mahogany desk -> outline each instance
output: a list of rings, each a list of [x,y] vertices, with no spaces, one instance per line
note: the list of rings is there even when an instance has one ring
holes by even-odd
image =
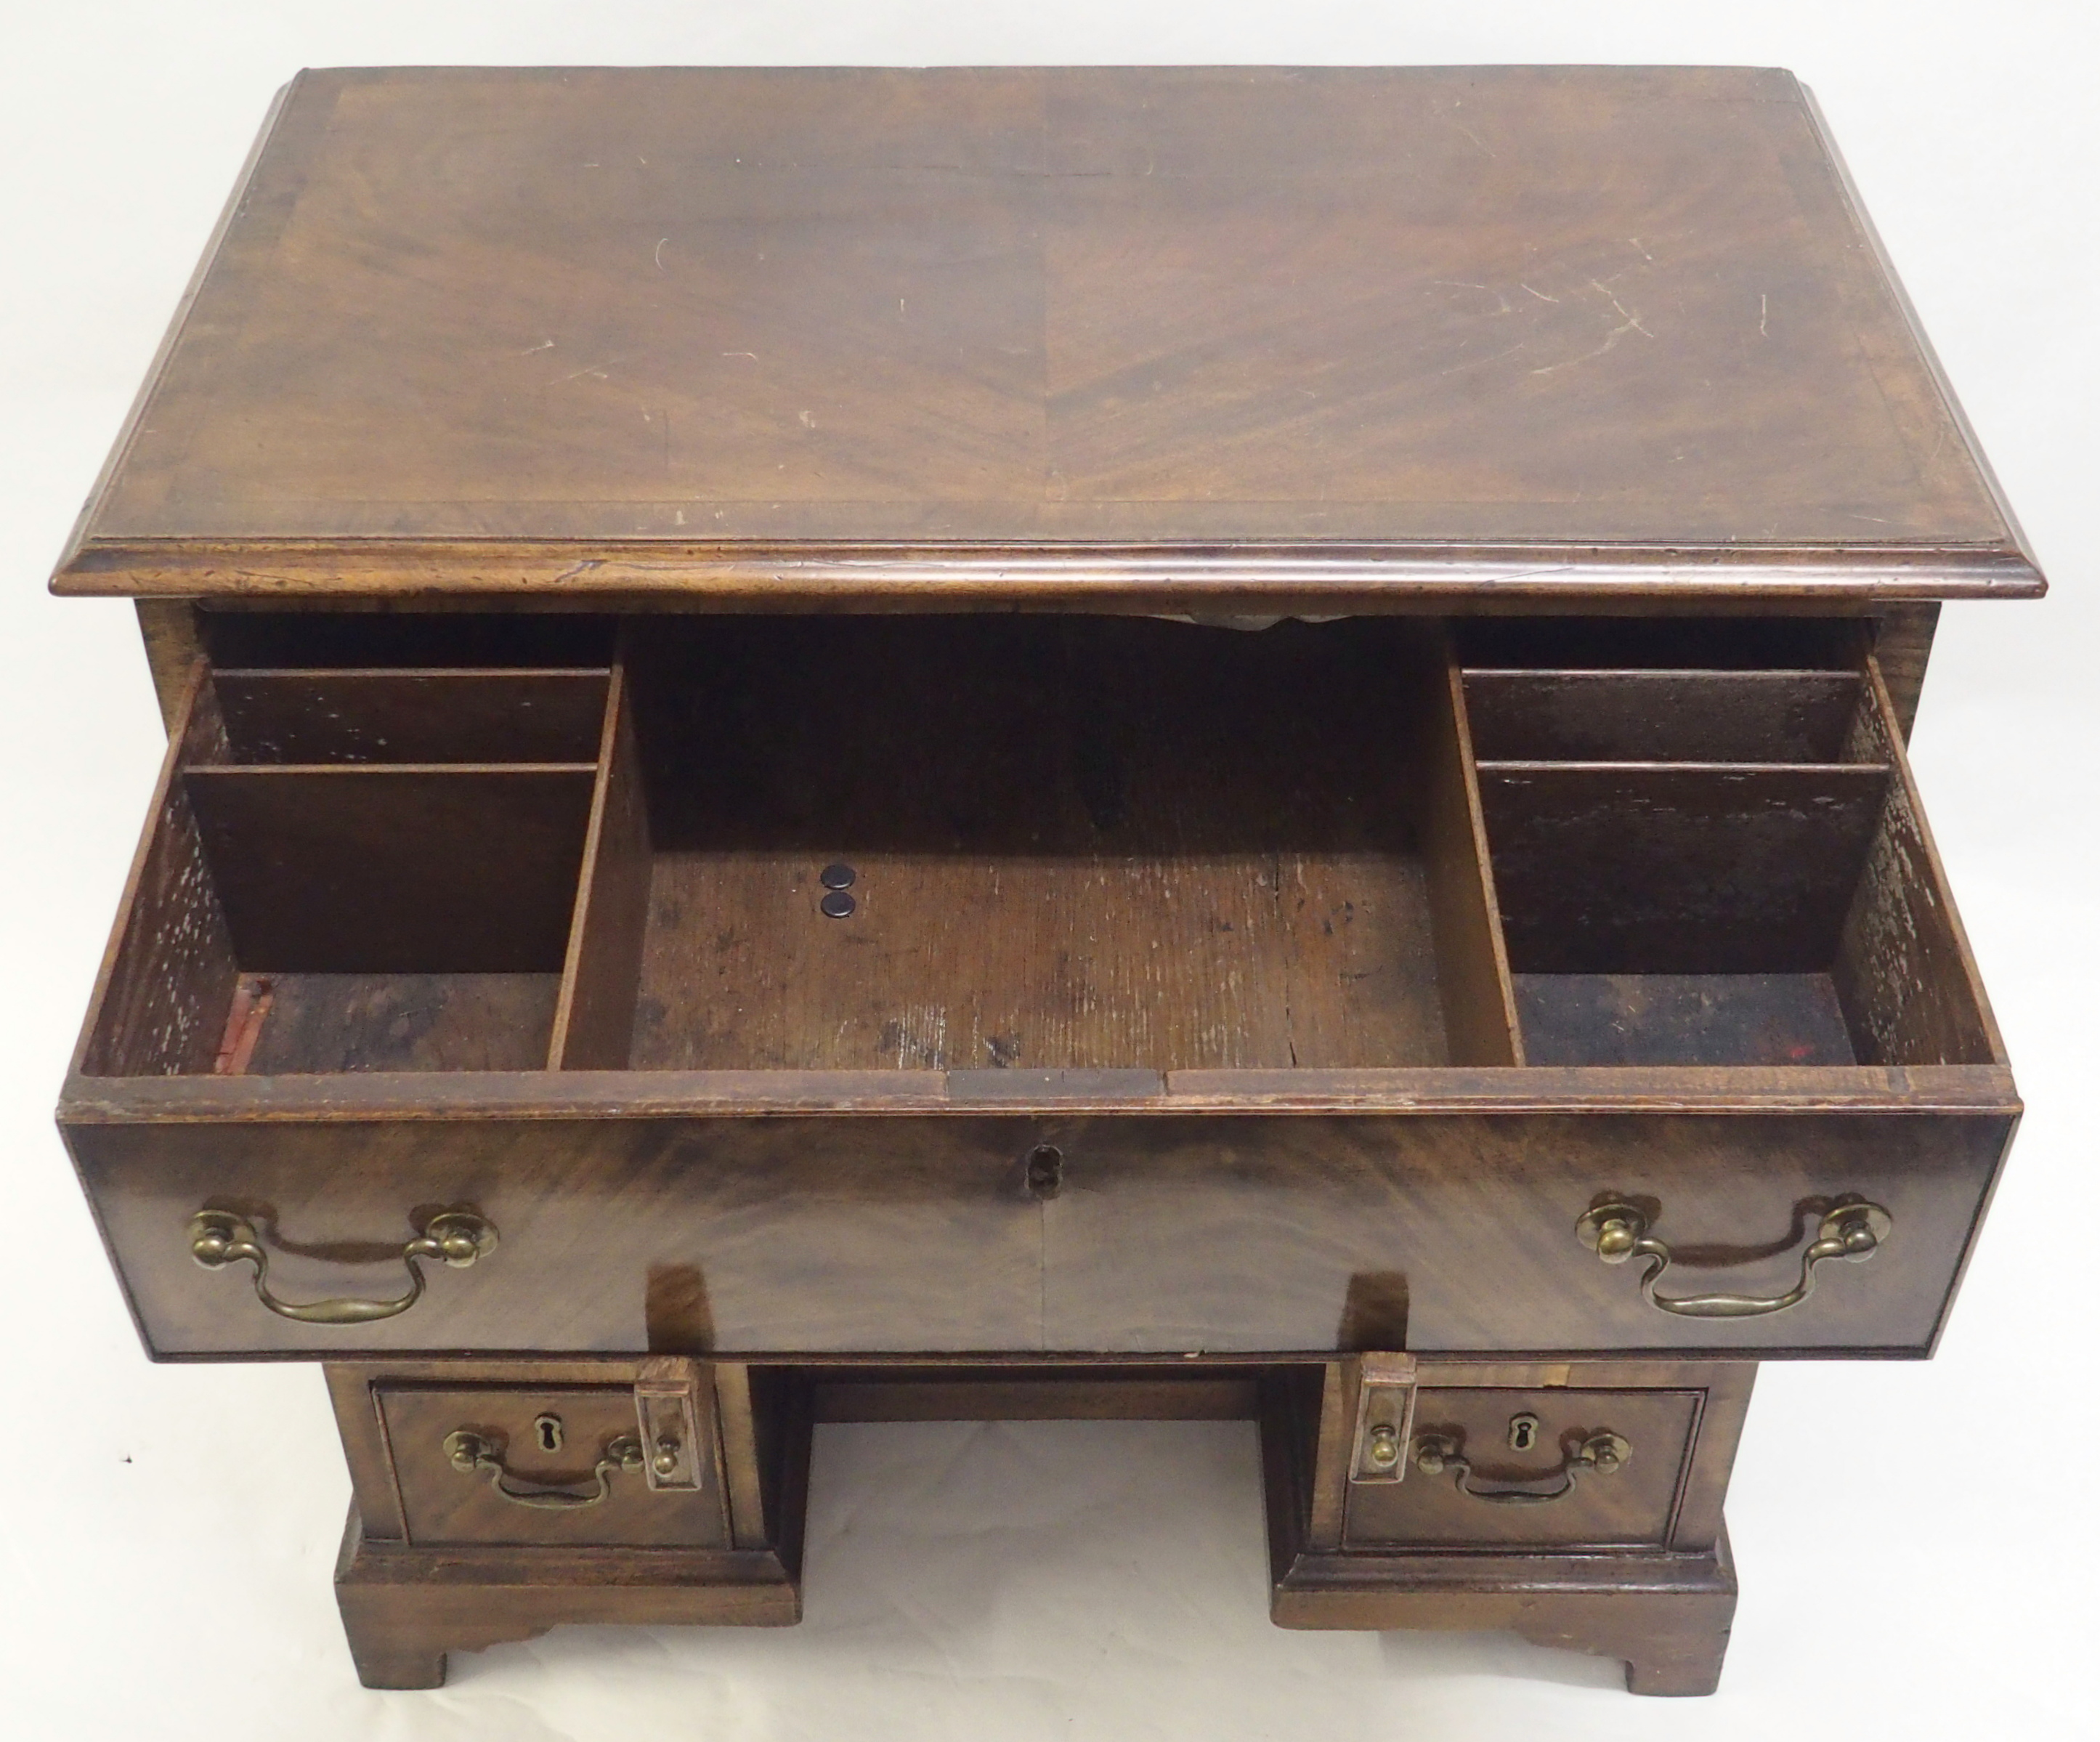
[[[812,1421],[1019,1416],[1251,1417],[1261,1424],[1276,1621],[1288,1626],[1500,1628],[1625,1659],[1636,1692],[1710,1690],[1736,1600],[1722,1499],[1758,1360],[1929,1354],[1974,1239],[2019,1108],[1904,756],[1939,600],[2043,590],[1802,89],[1781,71],[1229,70],[355,70],[302,74],[282,95],[55,578],[60,592],[136,598],[170,741],[60,1118],[150,1355],[324,1363],[356,1493],[337,1581],[353,1654],[373,1686],[435,1686],[446,1655],[573,1621],[792,1623]]]

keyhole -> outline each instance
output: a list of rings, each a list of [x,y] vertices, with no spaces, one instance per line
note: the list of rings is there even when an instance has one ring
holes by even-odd
[[[552,1413],[543,1413],[536,1419],[534,1427],[536,1442],[540,1450],[549,1453],[559,1450],[562,1443],[562,1424],[559,1417]]]
[[[1509,1424],[1507,1438],[1510,1447],[1516,1451],[1529,1451],[1537,1444],[1539,1424],[1538,1418],[1529,1413],[1520,1413],[1511,1418]]]
[[[1061,1187],[1063,1157],[1061,1150],[1054,1145],[1041,1143],[1030,1150],[1026,1161],[1026,1184],[1030,1195],[1039,1200],[1056,1197]]]

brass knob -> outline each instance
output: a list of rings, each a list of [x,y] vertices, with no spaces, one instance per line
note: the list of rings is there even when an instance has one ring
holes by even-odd
[[[1880,1246],[1880,1235],[1866,1206],[1846,1206],[1828,1225],[1843,1248],[1841,1256],[1847,1262],[1860,1263],[1872,1256]]]
[[[670,1477],[677,1472],[679,1464],[679,1443],[674,1436],[664,1435],[658,1440],[655,1454],[652,1461],[654,1471],[660,1477]]]
[[[1609,1264],[1624,1263],[1630,1255],[1639,1237],[1639,1230],[1623,1219],[1613,1218],[1604,1221],[1598,1230],[1596,1250],[1600,1259]]]
[[[1391,1425],[1379,1424],[1370,1429],[1365,1449],[1366,1462],[1373,1467],[1382,1471],[1393,1469],[1400,1462],[1401,1449],[1397,1432]]]

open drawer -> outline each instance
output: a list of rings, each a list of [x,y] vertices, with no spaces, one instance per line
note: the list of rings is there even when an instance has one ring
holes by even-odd
[[[320,614],[259,665],[217,648],[192,681],[60,1114],[149,1348],[162,1356],[414,1352],[1296,1351],[1924,1352],[1935,1338],[2018,1109],[1920,810],[1886,692],[1860,625],[1289,624],[1259,634],[1079,616],[637,619],[600,664],[342,664]]]

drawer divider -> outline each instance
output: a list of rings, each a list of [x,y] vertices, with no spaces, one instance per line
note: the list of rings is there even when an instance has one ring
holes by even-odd
[[[547,1061],[549,1069],[621,1069],[628,1066],[649,913],[652,860],[648,809],[624,655],[616,659],[607,695],[604,720],[581,870]]]
[[[1462,677],[1449,646],[1443,648],[1441,680],[1432,684],[1426,769],[1427,792],[1424,812],[1425,861],[1449,1062],[1454,1065],[1522,1066],[1525,1062],[1522,1032],[1495,885]]]

